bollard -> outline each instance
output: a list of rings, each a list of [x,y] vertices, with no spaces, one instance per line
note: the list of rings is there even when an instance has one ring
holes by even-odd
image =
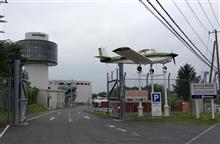
[[[143,109],[142,102],[139,102],[138,111],[138,117],[143,117]]]

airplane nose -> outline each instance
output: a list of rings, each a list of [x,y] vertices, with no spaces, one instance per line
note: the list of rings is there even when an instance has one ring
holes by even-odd
[[[178,55],[179,54],[172,53],[172,57],[177,57]]]

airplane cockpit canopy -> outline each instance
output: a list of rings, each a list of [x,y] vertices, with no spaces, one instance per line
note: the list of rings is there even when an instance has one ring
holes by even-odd
[[[139,51],[139,53],[144,54],[148,54],[153,52],[157,52],[153,49],[143,49]]]

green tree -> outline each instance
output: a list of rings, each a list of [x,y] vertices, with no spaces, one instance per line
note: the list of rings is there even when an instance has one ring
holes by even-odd
[[[28,103],[29,105],[34,104],[38,103],[37,102],[37,98],[39,91],[39,89],[35,87],[31,87],[30,84],[27,89],[28,93]]]
[[[13,60],[15,59],[19,59],[23,62],[25,61],[25,57],[22,56],[21,51],[21,46],[18,44],[14,42],[7,40],[9,41],[0,41],[0,77],[8,77],[10,74],[12,70]]]
[[[177,79],[176,81],[176,85],[174,85],[174,90],[177,95],[178,99],[183,99],[181,100],[189,101],[190,95],[190,81],[197,81],[198,79],[196,75],[196,73],[194,67],[189,64],[186,63],[183,67],[182,65],[178,71]]]
[[[97,96],[102,97],[107,97],[107,93],[105,92],[99,92],[97,95]]]

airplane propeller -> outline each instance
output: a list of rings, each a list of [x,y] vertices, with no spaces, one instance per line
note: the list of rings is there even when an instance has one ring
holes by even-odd
[[[174,64],[176,64],[175,57],[179,56],[177,55],[179,54],[176,54],[172,52],[172,53],[167,55],[167,56],[171,56],[173,60]]]
[[[172,52],[171,55],[171,56],[173,60],[174,64],[176,64],[175,57],[177,57],[179,55]]]

